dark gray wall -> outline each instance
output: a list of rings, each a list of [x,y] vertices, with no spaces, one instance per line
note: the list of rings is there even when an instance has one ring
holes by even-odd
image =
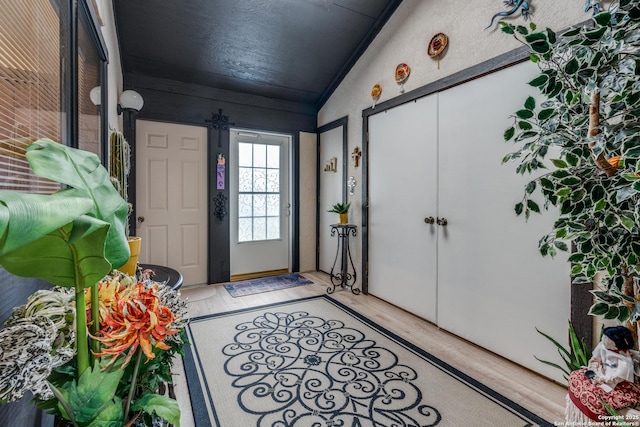
[[[317,114],[315,107],[300,103],[285,101],[190,84],[172,80],[153,78],[136,74],[124,74],[124,88],[137,90],[144,99],[144,108],[135,116],[139,119],[204,126],[210,125],[209,121],[222,110],[222,115],[227,117],[231,127],[283,133],[292,135],[293,205],[293,216],[292,269],[297,272],[299,268],[299,152],[299,132],[316,132]],[[227,159],[229,154],[229,128],[221,131],[210,127],[208,135],[209,155],[209,265],[208,283],[227,282],[230,278],[230,235],[228,214],[222,221],[214,215],[213,207],[214,199],[220,194],[229,199],[229,188],[220,191],[215,189],[215,156],[221,152]],[[127,117],[125,117],[125,135],[130,142],[134,141],[135,127],[129,128]],[[135,208],[135,182],[130,182],[130,196]],[[133,151],[135,157],[135,143]],[[131,177],[135,177],[134,170]]]

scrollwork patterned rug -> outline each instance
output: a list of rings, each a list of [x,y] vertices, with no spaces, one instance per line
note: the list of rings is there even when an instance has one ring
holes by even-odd
[[[237,427],[339,427],[461,426],[486,427],[550,426],[546,421],[349,308],[327,296],[320,296],[243,310],[194,318],[187,329],[192,344],[186,351],[184,361],[196,426]]]

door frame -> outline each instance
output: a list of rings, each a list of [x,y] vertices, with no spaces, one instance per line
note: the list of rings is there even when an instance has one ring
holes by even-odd
[[[228,143],[227,169],[225,171],[225,178],[228,186],[230,182],[229,169],[231,166],[228,161],[231,153],[231,131],[271,135],[275,135],[288,138],[288,194],[290,209],[289,218],[287,222],[288,232],[288,268],[291,272],[295,272],[299,270],[299,237],[298,239],[299,225],[298,217],[299,213],[299,187],[297,178],[299,175],[299,151],[297,147],[300,140],[290,133],[284,132],[261,130],[244,127],[232,126],[227,133],[229,138]],[[229,258],[231,250],[231,229],[229,224]],[[228,201],[229,210],[233,201]],[[229,187],[228,191],[230,199],[231,191]]]
[[[343,130],[342,135],[342,203],[347,203],[347,192],[346,187],[348,172],[348,115],[338,119],[319,127],[317,131],[317,148],[316,156],[317,160],[316,171],[316,183],[317,181],[316,191],[316,270],[319,270],[320,258],[320,197],[321,175],[322,171],[321,164],[321,134],[342,126]]]

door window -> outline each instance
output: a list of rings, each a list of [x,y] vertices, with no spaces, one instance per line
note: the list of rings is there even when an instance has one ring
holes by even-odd
[[[239,149],[238,164],[239,171],[238,208],[238,242],[273,240],[280,239],[280,211],[280,145],[240,142],[238,145]]]

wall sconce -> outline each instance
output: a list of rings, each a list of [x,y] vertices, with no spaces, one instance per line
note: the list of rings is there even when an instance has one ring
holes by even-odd
[[[101,104],[101,87],[99,86],[95,86],[97,87],[92,88],[89,94],[90,99],[92,103],[96,106],[100,106]]]
[[[120,95],[119,99],[119,103],[117,107],[117,111],[118,115],[122,114],[125,110],[130,113],[128,118],[129,122],[128,124],[130,129],[133,129],[134,125],[133,119],[135,114],[140,111],[144,104],[144,101],[141,95],[137,92],[133,90],[124,90]]]
[[[144,101],[141,95],[137,92],[133,90],[125,90],[120,94],[118,107],[117,110],[118,114],[122,114],[123,111],[136,112],[140,111],[144,104]]]

